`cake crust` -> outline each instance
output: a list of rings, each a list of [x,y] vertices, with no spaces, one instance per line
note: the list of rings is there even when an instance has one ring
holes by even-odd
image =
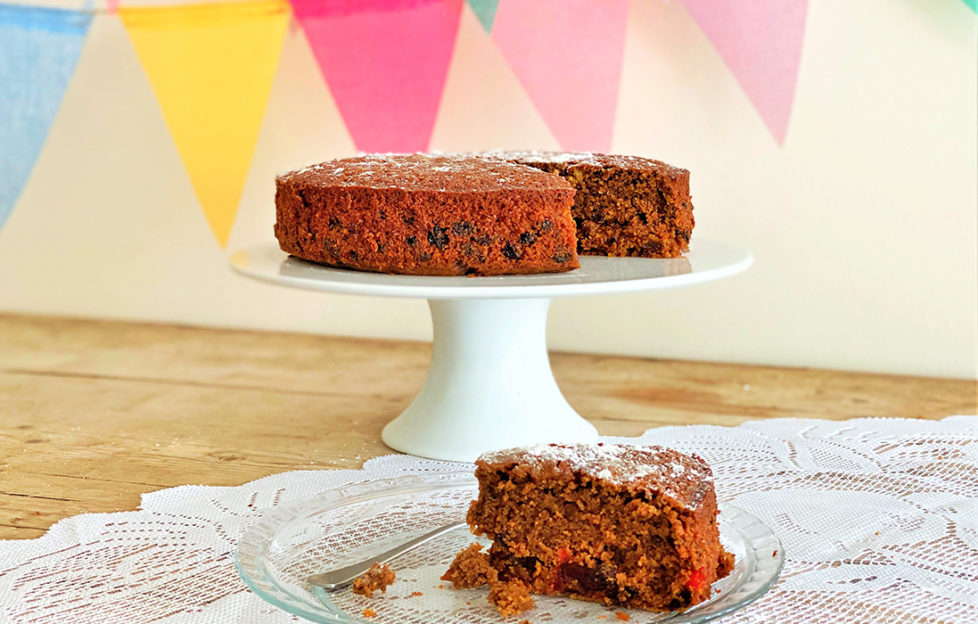
[[[575,190],[566,181],[533,168],[504,161],[461,155],[392,154],[363,156],[329,161],[277,177],[275,234],[283,251],[300,258],[336,267],[387,273],[433,275],[489,275],[567,271],[578,267],[574,223],[569,213]]]

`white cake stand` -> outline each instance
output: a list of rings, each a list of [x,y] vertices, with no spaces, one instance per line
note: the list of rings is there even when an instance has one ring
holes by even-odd
[[[567,273],[492,277],[437,277],[388,275],[330,268],[289,257],[273,243],[232,253],[231,266],[242,275],[286,286],[340,293],[388,297],[427,298],[431,310],[434,341],[432,361],[423,388],[405,411],[383,428],[383,441],[397,451],[443,460],[470,461],[486,450],[543,442],[593,441],[597,430],[573,410],[559,390],[550,367],[545,338],[546,316],[551,297],[637,292],[685,286],[731,276],[749,268],[753,256],[747,250],[721,242],[696,239],[685,257],[668,259],[581,257],[581,268]]]

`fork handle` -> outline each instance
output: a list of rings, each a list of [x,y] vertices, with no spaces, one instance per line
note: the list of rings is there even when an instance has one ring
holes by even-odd
[[[458,528],[466,526],[464,522],[440,527],[368,559],[354,564],[326,572],[312,575],[307,578],[308,583],[330,590],[340,588],[350,583],[369,569],[373,563],[385,563],[400,555],[413,549],[428,541]]]

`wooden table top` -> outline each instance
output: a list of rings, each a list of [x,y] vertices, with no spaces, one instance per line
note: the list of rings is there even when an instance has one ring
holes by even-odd
[[[140,494],[182,484],[236,485],[273,473],[299,469],[355,468],[371,457],[392,452],[379,440],[382,427],[408,404],[422,384],[430,356],[430,344],[262,332],[218,330],[158,325],[0,315],[0,538],[35,538],[60,519],[82,513],[138,509]],[[939,418],[978,410],[978,386],[974,380],[949,380],[768,367],[553,353],[553,370],[570,403],[604,435],[638,435],[650,427],[689,424],[735,425],[749,420],[779,417],[842,419],[861,417]]]

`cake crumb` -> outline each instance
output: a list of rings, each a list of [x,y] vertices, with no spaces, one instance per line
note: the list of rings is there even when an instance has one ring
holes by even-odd
[[[489,562],[488,553],[482,552],[483,546],[477,543],[471,543],[467,548],[457,554],[450,567],[441,578],[441,580],[451,581],[455,589],[472,588],[494,583],[498,580],[498,573]]]
[[[386,564],[374,563],[364,574],[353,581],[353,593],[370,598],[377,589],[386,594],[386,588],[394,582],[395,578],[395,574],[391,568]]]
[[[628,621],[631,619],[629,615],[624,612],[619,611],[615,612],[615,618],[620,621]]]
[[[532,624],[529,620],[525,619],[522,619],[519,624]]]
[[[716,578],[719,579],[727,576],[732,572],[735,567],[736,561],[734,555],[724,551],[719,554],[718,560]],[[777,552],[776,550],[772,556],[776,556]]]
[[[373,618],[377,616],[377,615],[376,611],[371,608],[365,608],[362,612],[362,616],[366,618]]]
[[[535,607],[534,598],[530,595],[528,586],[516,579],[503,582],[495,582],[491,584],[488,601],[496,606],[502,616],[507,617],[519,614]]]
[[[413,592],[409,595],[412,597],[422,596],[423,594],[423,592],[417,591]]]

